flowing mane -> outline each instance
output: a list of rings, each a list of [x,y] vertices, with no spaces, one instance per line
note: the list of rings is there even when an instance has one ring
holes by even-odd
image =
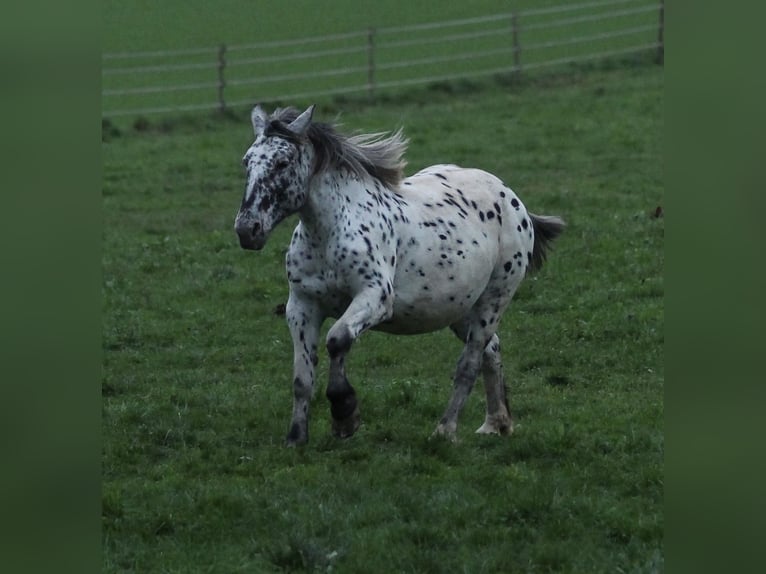
[[[361,177],[368,174],[390,188],[397,188],[403,177],[403,172],[406,162],[403,157],[407,147],[408,140],[404,137],[401,128],[389,135],[385,133],[362,134],[349,136],[338,132],[335,125],[321,122],[311,122],[307,135],[315,150],[317,158],[315,173],[333,169],[346,168]],[[276,110],[271,116],[265,131],[266,135],[277,135],[295,140],[295,135],[285,127],[300,114],[295,108],[289,107]]]

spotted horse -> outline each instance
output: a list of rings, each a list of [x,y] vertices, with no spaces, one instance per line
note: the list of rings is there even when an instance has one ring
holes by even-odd
[[[448,327],[465,343],[455,371],[452,396],[433,434],[455,439],[459,415],[480,372],[486,389],[486,418],[477,433],[509,434],[514,429],[502,369],[497,325],[526,273],[541,268],[552,241],[565,229],[561,217],[530,214],[516,194],[499,179],[486,171],[436,164],[404,179],[406,141],[401,129],[391,134],[345,135],[335,125],[313,121],[314,105],[300,113],[293,108],[278,109],[269,115],[257,105],[250,116],[256,138],[243,157],[247,184],[234,226],[242,248],[260,251],[274,227],[292,213],[300,215],[285,259],[290,292],[285,312],[294,347],[293,401],[292,418],[286,440],[291,447],[309,441],[309,411],[315,383],[320,328],[325,318],[336,318],[325,339],[331,362],[326,395],[330,402],[333,434],[349,438],[361,426],[356,392],[347,379],[344,363],[354,341],[369,328],[397,334],[425,333]]]

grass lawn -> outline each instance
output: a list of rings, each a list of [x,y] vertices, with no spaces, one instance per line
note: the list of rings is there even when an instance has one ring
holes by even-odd
[[[288,295],[283,258],[294,220],[281,224],[261,253],[241,251],[232,224],[245,186],[239,161],[253,136],[247,114],[154,119],[139,131],[127,126],[106,127],[103,146],[103,569],[107,572],[650,572],[663,570],[664,220],[657,209],[663,205],[663,68],[645,64],[575,68],[518,84],[498,79],[423,87],[369,104],[351,98],[318,107],[318,119],[340,118],[348,130],[387,131],[402,125],[410,141],[407,174],[437,162],[480,167],[501,177],[534,213],[562,215],[569,225],[542,271],[524,282],[499,328],[517,431],[507,438],[474,435],[483,418],[482,385],[476,385],[461,418],[458,444],[428,440],[449,398],[459,343],[448,331],[406,338],[368,332],[354,345],[347,370],[360,400],[364,425],[351,440],[332,439],[326,398],[327,356],[322,353],[308,447],[284,449],[291,408],[292,348],[284,318],[275,311]]]

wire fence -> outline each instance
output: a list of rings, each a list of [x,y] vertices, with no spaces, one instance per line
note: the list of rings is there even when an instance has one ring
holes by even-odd
[[[654,52],[657,63],[664,63],[664,0],[603,0],[469,18],[366,30],[322,36],[248,44],[174,50],[109,53],[102,54],[102,117],[107,117],[235,108],[259,103],[302,100],[365,92],[371,99],[384,90],[500,74],[522,74],[536,69],[647,52]]]

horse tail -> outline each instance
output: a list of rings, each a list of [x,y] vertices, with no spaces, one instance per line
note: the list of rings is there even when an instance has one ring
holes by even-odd
[[[545,261],[548,252],[551,248],[553,240],[563,232],[566,224],[559,216],[541,216],[530,213],[528,213],[532,223],[534,232],[534,244],[532,253],[531,270],[536,271],[540,269]]]

